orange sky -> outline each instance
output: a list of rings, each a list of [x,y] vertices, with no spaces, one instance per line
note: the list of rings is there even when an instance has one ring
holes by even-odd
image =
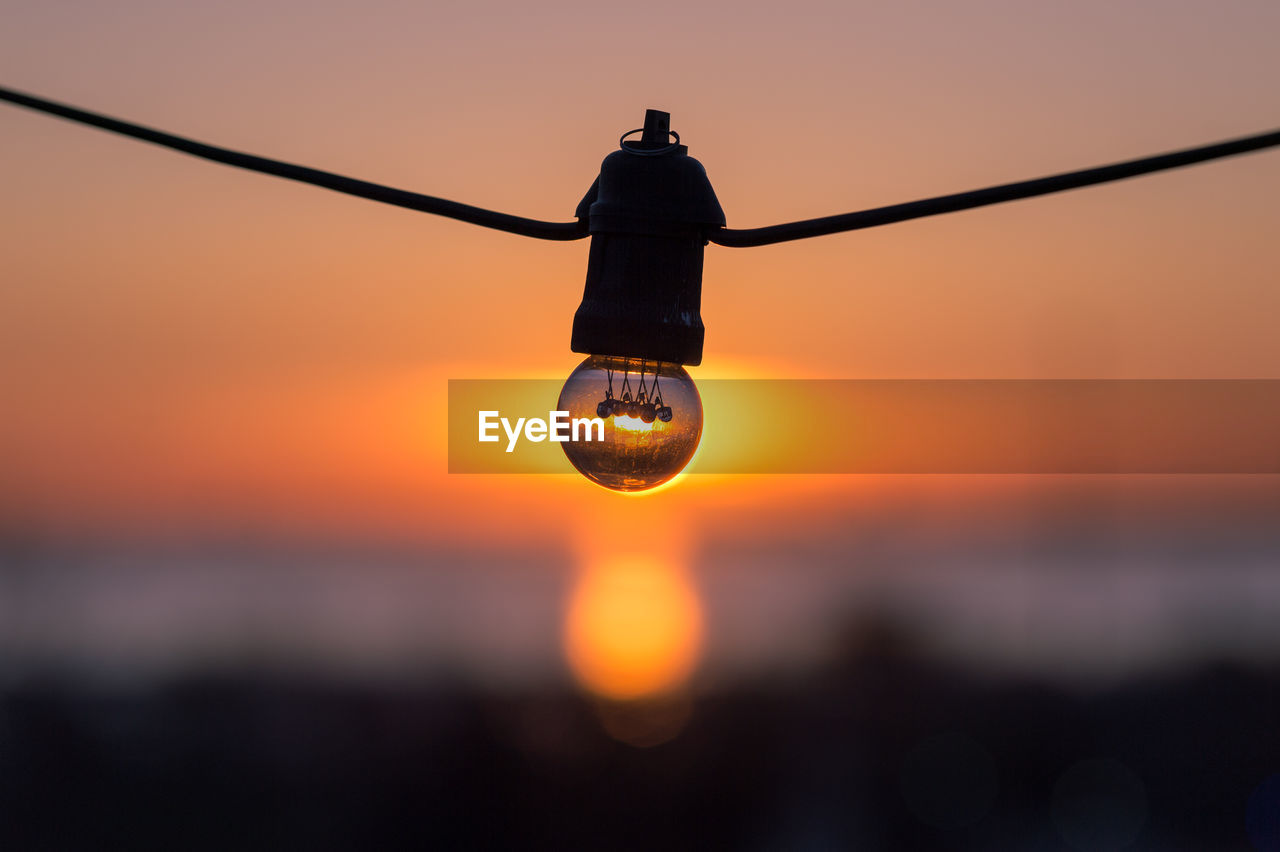
[[[661,4],[387,3],[54,4],[10,2],[0,34],[0,79],[6,85],[243,150],[537,218],[567,220],[621,132],[640,124],[645,107],[668,109],[691,154],[704,162],[732,227],[756,226],[958,191],[1243,135],[1275,126],[1280,7],[1273,2],[1130,4],[923,3]],[[617,515],[624,501],[573,477],[452,477],[444,472],[444,398],[448,378],[565,377],[581,358],[568,351],[570,323],[581,293],[588,244],[527,240],[206,163],[7,106],[0,108],[0,511],[16,531],[170,532],[251,529],[270,534],[404,537],[439,544],[566,547],[589,517]],[[708,247],[704,285],[705,360],[693,375],[845,378],[1279,378],[1280,154],[1271,152],[1050,198],[755,250]],[[901,487],[866,478],[705,477],[655,495],[685,517],[693,539],[736,522],[781,539],[794,524],[864,507],[868,491]],[[935,486],[978,494],[1007,487],[976,479]]]
[[[216,12],[142,3],[71,9],[19,3],[0,37],[0,76],[7,84],[226,145],[540,218],[566,219],[620,132],[639,123],[644,107],[663,107],[709,172],[732,226],[753,226],[948,192],[1238,135],[1274,125],[1275,4],[1166,4],[1159,20],[1099,2],[1057,11],[1011,3],[968,4],[963,12],[919,5],[663,6],[603,11],[587,4],[379,6],[221,4]],[[431,425],[448,377],[565,376],[577,361],[566,344],[584,273],[586,245],[535,242],[232,170],[6,107],[0,217],[0,375],[9,403],[2,428],[6,500],[55,519],[139,499],[180,500],[198,515],[201,491],[310,492],[321,482],[430,499],[488,488],[441,477]],[[1277,193],[1280,156],[1264,153],[1099,189],[765,249],[708,248],[703,312],[709,331],[702,376],[899,377],[1277,377],[1280,367],[1272,317],[1280,314]]]

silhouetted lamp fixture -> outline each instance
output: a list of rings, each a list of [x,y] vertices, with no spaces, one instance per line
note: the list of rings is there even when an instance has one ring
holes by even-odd
[[[1094,185],[1280,145],[1280,130],[1111,165],[885,207],[754,229],[730,229],[701,163],[689,156],[664,111],[648,110],[643,128],[623,135],[619,149],[605,157],[598,177],[576,210],[576,222],[556,223],[522,218],[216,147],[0,87],[1,100],[172,148],[206,159],[316,185],[357,196],[539,239],[570,240],[591,236],[584,295],[573,321],[571,350],[589,356],[569,375],[557,407],[575,417],[601,417],[606,423],[606,442],[562,442],[571,463],[590,480],[619,491],[648,489],[674,477],[692,458],[702,432],[702,404],[685,367],[701,363],[704,332],[700,309],[703,250],[708,241],[730,247],[758,246],[882,225]]]
[[[698,392],[684,366],[700,364],[705,333],[700,311],[703,256],[709,230],[725,226],[724,214],[703,168],[670,128],[668,113],[648,109],[639,140],[629,141],[624,133],[618,150],[604,158],[599,176],[575,211],[579,220],[587,222],[591,238],[583,300],[574,317],[571,350],[588,355],[566,382],[557,407],[575,417],[599,417],[605,420],[605,440],[562,443],[570,462],[589,479],[614,490],[635,491],[655,486],[677,475],[694,455],[701,437],[703,414]]]

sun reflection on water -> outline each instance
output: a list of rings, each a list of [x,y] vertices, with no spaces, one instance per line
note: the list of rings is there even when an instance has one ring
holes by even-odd
[[[704,627],[701,606],[691,581],[684,570],[654,554],[607,554],[583,570],[570,596],[564,635],[566,656],[572,672],[582,686],[597,697],[614,700],[634,700],[670,692],[684,685],[698,661]]]

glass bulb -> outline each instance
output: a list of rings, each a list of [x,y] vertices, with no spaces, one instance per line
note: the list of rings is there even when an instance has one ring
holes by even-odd
[[[702,401],[689,374],[678,364],[612,356],[589,355],[569,376],[559,396],[558,410],[567,411],[570,418],[601,418],[604,422],[604,441],[570,440],[561,444],[572,465],[590,480],[615,491],[640,491],[655,487],[673,478],[686,466],[698,447],[703,427]]]

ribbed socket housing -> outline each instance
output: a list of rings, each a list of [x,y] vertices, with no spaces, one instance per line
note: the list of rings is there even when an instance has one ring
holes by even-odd
[[[649,110],[642,139],[606,156],[598,178],[579,206],[578,217],[588,217],[591,240],[584,296],[574,318],[571,347],[574,352],[696,365],[701,362],[705,331],[700,312],[703,259],[707,228],[725,225],[725,218],[702,164],[688,155],[686,145],[668,144],[669,115]]]

